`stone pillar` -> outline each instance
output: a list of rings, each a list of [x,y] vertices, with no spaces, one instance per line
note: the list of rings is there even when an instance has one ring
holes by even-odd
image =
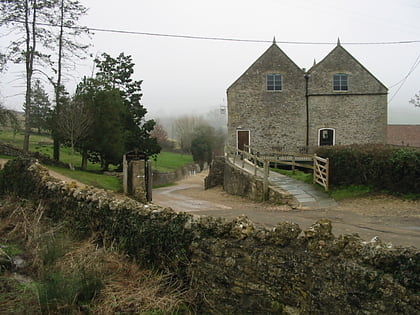
[[[128,193],[134,197],[138,201],[146,203],[147,201],[147,188],[146,169],[146,165],[147,161],[143,160],[133,160],[128,162]]]
[[[146,203],[152,201],[152,187],[151,164],[148,160],[146,155],[135,151],[126,154],[123,158],[123,187],[124,193],[131,196],[135,199],[141,202]]]

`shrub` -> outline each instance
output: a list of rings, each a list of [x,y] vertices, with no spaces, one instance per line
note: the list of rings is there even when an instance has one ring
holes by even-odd
[[[374,187],[376,189],[382,190],[382,189],[400,193],[416,193],[420,192],[420,152],[410,148],[395,148],[384,145],[350,145],[346,146],[321,147],[316,150],[317,154],[330,160],[330,184],[339,186],[342,185],[365,185]]]

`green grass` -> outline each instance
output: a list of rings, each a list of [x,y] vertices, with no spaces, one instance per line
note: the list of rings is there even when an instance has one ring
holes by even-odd
[[[51,158],[53,157],[53,141],[50,136],[46,135],[31,134],[29,140],[29,150],[33,152],[38,152]],[[0,142],[7,143],[15,146],[19,148],[23,148],[23,140],[24,134],[19,132],[15,134],[11,131],[0,131]],[[62,146],[60,149],[60,161],[64,163],[69,164],[71,160],[71,149],[67,147]],[[72,159],[76,168],[81,167],[81,155],[76,151]],[[88,162],[87,170],[98,171],[102,168],[97,162],[96,164]]]
[[[80,182],[87,185],[114,191],[117,192],[122,192],[122,184],[117,177],[108,175],[102,174],[98,172],[88,171],[83,171],[77,170],[73,171],[69,169],[62,168],[50,166],[48,168],[67,177],[71,178]]]
[[[160,188],[171,187],[176,185],[176,183],[166,183],[168,184],[156,185],[158,186],[153,186],[153,189]]]
[[[87,185],[114,191],[118,192],[122,191],[122,184],[118,178],[114,176],[105,175],[100,172],[101,170],[99,163],[94,164],[89,162],[87,167],[87,171],[83,171],[77,170],[73,171],[69,169],[49,166],[48,167],[56,172]],[[157,161],[153,161],[152,168],[161,172],[171,172],[188,164],[193,162],[192,156],[187,154],[180,154],[168,152],[161,152],[157,157]],[[30,151],[39,152],[52,158],[53,154],[53,142],[50,136],[31,134],[30,139]],[[0,142],[8,143],[17,147],[22,148],[23,144],[23,133],[17,133],[15,134],[11,131],[0,131]],[[60,151],[60,161],[68,164],[71,159],[70,148],[61,146]],[[81,155],[76,152],[73,159],[76,168],[80,168],[81,164]],[[7,156],[0,156],[0,158],[11,159]]]
[[[347,186],[333,187],[330,189],[329,194],[331,197],[337,201],[350,198],[361,197],[365,195],[367,195],[372,192],[372,188],[368,186],[364,185],[350,185],[352,186]]]
[[[170,172],[182,167],[188,164],[193,162],[193,160],[192,155],[186,154],[181,154],[169,152],[161,152],[158,156],[156,161],[153,162],[153,169],[154,169],[160,172]]]
[[[270,168],[271,171],[274,171],[292,178],[302,181],[306,183],[312,184],[313,182],[313,177],[312,173],[306,173],[302,171],[296,170],[294,172],[291,170],[287,170],[274,168]]]

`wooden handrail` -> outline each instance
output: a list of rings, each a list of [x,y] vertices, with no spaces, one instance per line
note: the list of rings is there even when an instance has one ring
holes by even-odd
[[[265,170],[269,169],[270,164],[280,164],[292,166],[292,170],[294,171],[296,167],[311,169],[313,170],[313,183],[323,186],[327,192],[329,188],[329,160],[318,156],[315,154],[313,155],[296,153],[286,152],[275,152],[277,151],[268,152],[260,153],[257,150],[257,154],[253,153],[255,149],[247,145],[244,145],[245,150],[241,150],[227,145],[225,151],[226,156],[233,155],[233,161],[236,165],[236,158],[241,155],[242,163],[242,167],[244,169],[245,159],[254,164],[254,175],[257,175],[258,167],[259,169],[261,165],[264,179],[264,190],[267,186],[269,173]],[[311,164],[307,164],[296,162],[296,157],[301,161],[313,162]]]

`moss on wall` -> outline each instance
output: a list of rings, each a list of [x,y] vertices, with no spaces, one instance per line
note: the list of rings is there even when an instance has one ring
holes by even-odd
[[[259,228],[244,216],[231,221],[207,217],[196,217],[186,213],[176,213],[170,209],[163,209],[151,204],[142,204],[128,198],[90,187],[80,187],[55,180],[48,176],[44,168],[30,160],[15,160],[8,163],[0,178],[1,193],[12,193],[44,203],[47,213],[52,219],[66,222],[78,233],[95,233],[99,242],[112,242],[141,263],[154,266],[178,276],[186,286],[190,285],[197,289],[197,300],[203,313],[226,314],[416,314],[420,307],[419,289],[420,277],[420,252],[413,248],[394,248],[377,240],[365,242],[355,235],[333,236],[330,221],[321,219],[303,233],[297,224],[281,222],[273,229]]]

